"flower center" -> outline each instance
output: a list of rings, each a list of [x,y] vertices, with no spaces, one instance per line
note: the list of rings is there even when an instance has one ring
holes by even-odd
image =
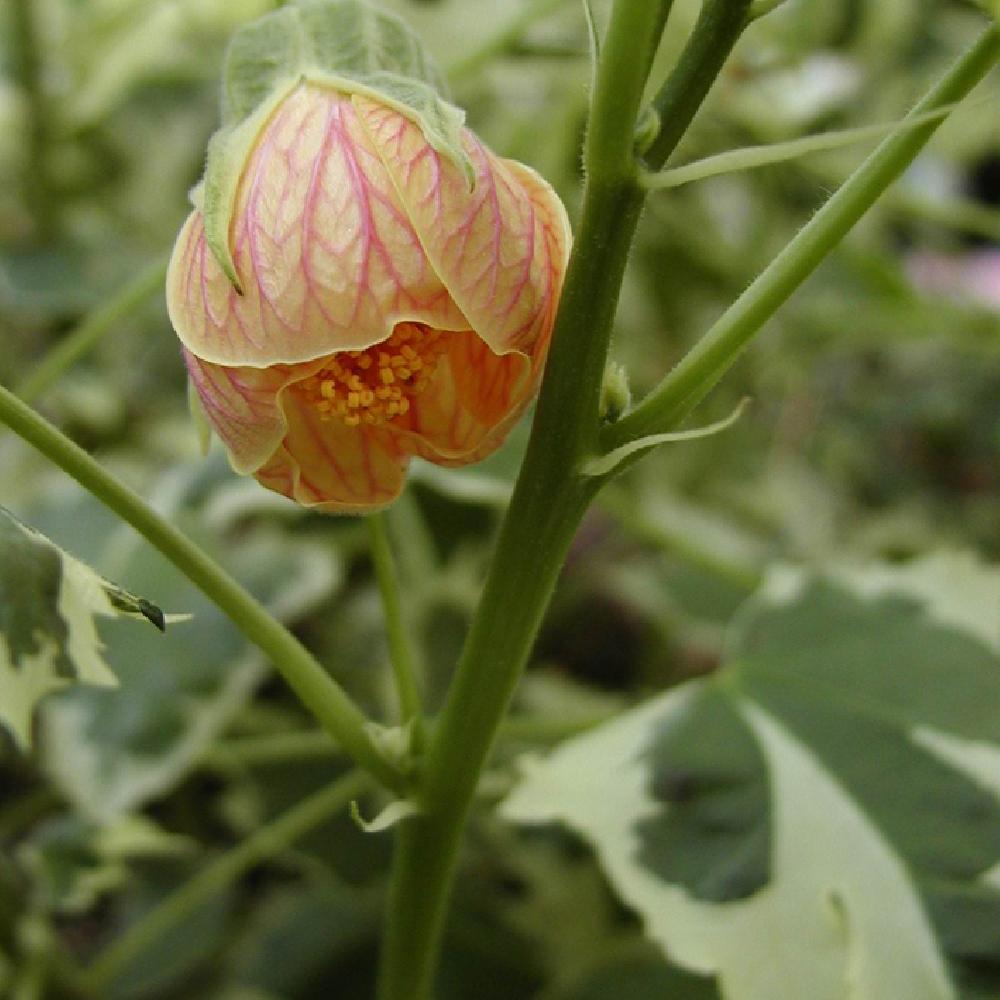
[[[328,359],[324,368],[302,383],[302,387],[320,413],[323,420],[339,418],[348,426],[381,425],[408,412],[413,399],[426,388],[447,346],[444,333],[417,323],[400,323],[387,340],[366,349],[339,352]]]

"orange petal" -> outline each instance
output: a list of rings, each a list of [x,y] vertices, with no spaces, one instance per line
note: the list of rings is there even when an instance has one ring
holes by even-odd
[[[442,329],[463,329],[469,326],[430,264],[389,177],[348,97],[316,85],[304,84],[286,98],[263,129],[239,184],[230,236],[234,259],[245,294],[237,295],[206,245],[200,213],[192,213],[177,239],[167,279],[167,296],[171,319],[183,344],[193,354],[215,364],[261,367],[307,361],[345,349],[362,349],[387,337],[397,322],[410,319]]]
[[[412,402],[403,436],[408,439],[405,445],[416,454],[438,464],[461,465],[480,460],[499,446],[534,394],[542,367],[516,351],[499,357],[472,331],[448,334],[449,347],[426,389]]]
[[[227,449],[234,469],[241,474],[253,473],[270,457],[285,436],[286,420],[279,403],[280,395],[288,385],[308,376],[322,365],[322,360],[298,366],[276,366],[266,369],[221,366],[204,361],[182,348],[189,374],[210,422]]]
[[[500,355],[515,349],[528,354],[537,340],[549,335],[567,261],[571,233],[564,208],[550,185],[524,165],[496,157],[466,130],[464,144],[478,175],[472,192],[459,169],[429,146],[418,126],[389,107],[357,95],[353,101],[395,185],[424,250],[473,330]]]
[[[293,390],[282,397],[289,426],[284,439],[271,457],[255,474],[261,484],[293,499],[304,506],[325,512],[351,514],[368,513],[386,506],[397,498],[403,487],[410,456],[400,450],[398,438],[389,430],[379,427],[349,427],[337,419],[323,421],[314,406],[299,401]]]

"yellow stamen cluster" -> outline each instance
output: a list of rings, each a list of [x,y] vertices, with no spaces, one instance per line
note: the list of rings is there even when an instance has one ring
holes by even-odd
[[[324,420],[339,418],[348,426],[380,425],[408,413],[412,400],[426,388],[446,347],[445,334],[417,323],[401,323],[387,340],[363,350],[344,351],[330,357],[324,368],[303,384]]]

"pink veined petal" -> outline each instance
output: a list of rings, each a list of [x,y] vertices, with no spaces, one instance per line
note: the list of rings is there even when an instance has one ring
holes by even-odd
[[[429,146],[418,126],[389,107],[356,95],[353,100],[430,260],[472,328],[498,355],[514,350],[530,353],[535,340],[548,335],[566,264],[570,239],[568,220],[560,200],[544,180],[525,166],[496,157],[466,130],[465,147],[476,168],[477,182],[471,193],[460,169]]]
[[[235,293],[206,245],[200,214],[192,212],[177,240],[166,281],[171,320],[184,346],[201,359],[218,364],[261,367],[307,361],[342,350],[364,348],[385,339],[399,320],[420,321],[440,329],[465,329],[469,326],[428,260],[391,180],[348,96],[306,83],[287,96],[263,129],[240,180],[230,237],[233,254],[245,295]]]
[[[322,361],[296,366],[275,366],[265,369],[223,366],[204,361],[182,347],[182,353],[193,385],[198,394],[207,417],[228,451],[233,469],[241,474],[253,473],[269,458],[282,441],[286,430],[286,420],[279,403],[279,396],[289,385],[309,375],[321,366]]]
[[[429,385],[412,403],[407,422],[406,446],[422,457],[438,464],[462,465],[483,458],[498,446],[533,394],[534,382],[531,360],[516,351],[500,357],[472,331],[448,334],[449,347]]]
[[[255,474],[261,484],[313,509],[325,512],[351,514],[371,512],[386,506],[396,499],[403,488],[410,455],[400,449],[397,437],[386,427],[349,427],[337,419],[323,421],[315,408],[289,391],[282,399],[289,424],[284,439],[271,457]]]

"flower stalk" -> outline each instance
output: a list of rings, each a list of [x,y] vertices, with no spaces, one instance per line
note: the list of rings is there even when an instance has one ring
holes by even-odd
[[[386,514],[377,513],[367,517],[372,561],[382,601],[390,660],[395,680],[402,725],[412,725],[412,741],[415,749],[423,742],[423,712],[415,662],[401,603]]]

